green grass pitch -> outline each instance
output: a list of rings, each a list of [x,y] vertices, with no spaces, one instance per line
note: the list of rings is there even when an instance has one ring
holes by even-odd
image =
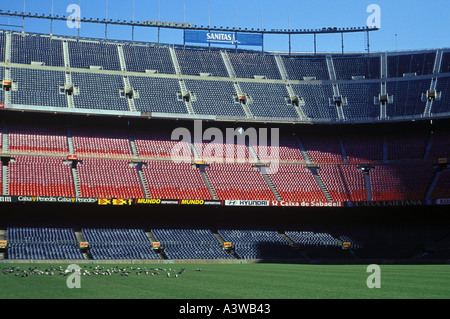
[[[0,299],[7,299],[446,299],[450,298],[450,265],[380,265],[380,288],[368,288],[366,282],[371,273],[367,272],[367,265],[312,265],[290,264],[167,264],[148,265],[100,264],[105,269],[126,269],[130,275],[124,276],[121,271],[107,275],[85,275],[80,277],[81,288],[67,288],[67,276],[62,276],[60,271],[54,271],[53,276],[44,274],[38,275],[22,276],[24,270],[36,267],[43,271],[52,267],[68,267],[64,264],[6,264],[0,264],[0,269],[5,270],[13,266],[21,268],[18,272],[16,267],[11,273],[0,272]],[[97,264],[80,264],[82,271],[87,270],[92,273]],[[143,271],[144,266],[149,273],[137,274],[139,267]],[[159,275],[150,275],[159,267],[166,270],[159,270]],[[175,276],[184,267],[186,272]],[[172,269],[170,277],[166,276],[170,269]]]

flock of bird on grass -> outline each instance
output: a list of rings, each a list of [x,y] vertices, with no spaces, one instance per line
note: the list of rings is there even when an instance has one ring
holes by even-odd
[[[31,267],[24,269],[18,266],[14,266],[3,268],[2,272],[6,275],[13,275],[19,277],[28,277],[34,275],[45,275],[52,276],[56,275],[67,276],[79,271],[79,275],[84,276],[110,276],[116,274],[120,274],[121,276],[140,275],[149,275],[156,276],[165,274],[167,278],[172,276],[177,278],[185,272],[185,267],[178,271],[170,268],[167,269],[162,267],[153,268],[128,266],[124,267],[114,266],[106,269],[104,266],[86,266],[78,270],[69,268],[65,269],[61,266],[56,267],[52,266],[42,269],[37,266]],[[202,271],[199,267],[196,271]]]

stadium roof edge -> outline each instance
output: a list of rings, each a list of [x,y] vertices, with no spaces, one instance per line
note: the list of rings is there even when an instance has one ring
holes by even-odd
[[[112,39],[107,39],[61,35],[52,35],[45,33],[24,32],[19,31],[0,29],[0,33],[5,32],[10,32],[14,34],[24,34],[34,36],[52,37],[56,39],[76,41],[90,41],[115,44],[119,44],[165,48],[172,47],[180,49],[197,50],[211,50],[219,51],[221,50],[236,51],[235,48],[197,46],[165,43],[149,42]],[[300,52],[276,51],[271,50],[263,52],[269,54],[290,55],[313,55],[317,56],[330,55],[364,55],[369,54],[365,51],[343,52],[318,52],[314,54],[314,52]],[[397,54],[422,53],[440,50],[446,51],[450,51],[450,47],[446,47],[444,48],[415,49],[388,51],[376,51],[370,52],[370,55],[382,54],[386,53],[391,54]],[[237,52],[246,52],[250,53],[261,54],[261,50],[255,50],[238,48]]]

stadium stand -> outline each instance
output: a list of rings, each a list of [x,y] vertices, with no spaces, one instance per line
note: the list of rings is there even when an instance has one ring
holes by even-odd
[[[9,247],[8,252],[10,259],[54,260],[57,259],[76,260],[84,259],[81,252],[73,229],[67,228],[43,228],[21,227],[7,227]]]
[[[2,81],[2,85],[0,87],[1,88],[0,93],[0,101],[4,101],[4,89],[5,91],[4,86]],[[2,67],[0,67],[0,75],[1,79],[4,79],[4,68]]]
[[[327,233],[315,233],[311,231],[286,231],[286,235],[288,235],[290,239],[292,239],[295,243],[303,245],[310,245],[315,246],[319,245],[330,246],[340,246],[339,242],[334,237]]]
[[[401,160],[408,159],[413,160],[415,159],[420,160],[424,158],[427,146],[428,140],[428,136],[418,133],[411,133],[406,135],[399,132],[395,134],[392,132],[387,140],[387,144],[388,160]]]
[[[181,163],[152,161],[144,165],[142,169],[148,188],[151,198],[180,199],[211,199],[211,196],[199,169],[194,167],[189,163]]]
[[[195,100],[192,101],[192,106],[194,110],[195,114],[202,114],[222,116],[230,118],[234,117],[239,118],[245,118],[245,113],[240,103],[236,102],[237,98],[232,82],[216,81],[205,81],[189,80],[189,79],[185,81],[187,89],[192,93],[195,94]]]
[[[75,197],[75,193],[73,180],[71,172],[71,165],[64,163],[63,158],[33,156],[15,156],[14,160],[9,162],[9,195],[16,195],[41,196],[52,196]]]
[[[78,39],[11,32],[11,59],[15,66],[11,71],[11,79],[16,86],[11,91],[11,103],[21,105],[32,105],[38,107],[73,107],[66,96],[67,88],[73,86],[74,107],[91,110],[152,112],[167,114],[188,114],[211,115],[232,119],[249,117],[236,99],[241,93],[246,94],[251,116],[268,120],[332,122],[341,121],[371,121],[383,119],[418,118],[423,116],[425,109],[424,95],[430,88],[430,84],[436,68],[436,51],[387,53],[387,94],[392,99],[386,106],[386,118],[380,108],[379,98],[381,91],[381,54],[367,55],[327,55],[332,58],[329,66],[325,55],[296,55],[290,56],[216,50],[173,48],[176,58],[174,62],[169,48],[150,45],[103,41],[92,39]],[[436,91],[440,94],[431,107],[431,113],[435,116],[448,112],[448,100],[446,96],[448,77],[448,53],[444,51]],[[184,86],[193,93],[193,111],[188,108],[184,100]],[[341,116],[333,103],[333,96],[337,91],[344,100]],[[299,110],[295,110],[288,98],[293,98],[292,93],[300,99],[295,102]],[[2,53],[4,57],[6,37],[2,31]],[[69,66],[68,72],[56,71],[57,66]],[[131,71],[133,75],[119,75],[113,71]],[[243,92],[233,84],[236,75]],[[184,84],[183,75],[189,76],[190,86]],[[216,81],[204,76],[211,76],[222,80]],[[68,48],[68,54],[63,54],[65,44]],[[292,81],[288,90],[285,81]],[[40,83],[39,89],[32,83]]]
[[[258,83],[240,82],[243,91],[249,96],[250,100],[248,106],[252,113],[257,118],[271,118],[276,119],[285,118],[292,119],[298,117],[292,105],[290,105],[286,102],[286,98],[289,97],[285,84],[266,83],[268,84]]]
[[[248,78],[263,77],[267,79],[281,79],[280,71],[278,69],[273,55],[256,55],[251,53],[247,53],[243,52],[235,53],[230,52],[228,55],[231,62],[233,68],[238,78]]]
[[[65,81],[65,73],[60,71],[18,68],[11,68],[11,75],[12,81],[16,82],[18,87],[17,90],[11,90],[11,103],[22,105],[48,106],[53,107],[67,107],[67,100],[65,95],[60,93],[60,86],[64,87]]]
[[[203,74],[216,77],[227,77],[228,73],[224,63],[221,56],[220,51],[211,51],[189,50],[181,50],[179,49],[175,51],[177,56],[178,62],[180,66],[182,74],[189,75],[199,75]]]
[[[2,201],[17,196],[70,198],[71,202],[80,199],[136,199],[201,200],[221,203],[243,201],[355,203],[444,200],[450,197],[450,171],[446,163],[450,155],[450,134],[446,120],[449,114],[450,52],[443,52],[440,72],[435,73],[438,50],[378,53],[369,55],[341,54],[274,54],[236,50],[172,47],[122,41],[108,41],[1,31],[0,36],[0,108],[3,114],[0,124],[0,145],[2,164],[0,171],[0,193]],[[432,239],[445,246],[445,232],[433,237],[425,229],[407,228],[390,233],[387,227],[360,229],[338,214],[346,227],[331,229],[310,228],[294,225],[274,230],[266,224],[258,228],[259,215],[250,222],[255,229],[244,229],[240,215],[228,229],[221,224],[202,228],[175,227],[167,216],[165,227],[82,227],[81,233],[89,243],[89,255],[83,255],[73,228],[8,227],[8,247],[6,256],[10,259],[150,259],[295,259],[302,260],[328,258],[398,258],[395,253],[410,254],[421,244]],[[205,128],[263,126],[269,122],[281,129],[277,149],[246,143],[171,138],[175,128],[185,127],[193,134],[191,119],[204,120]],[[274,174],[265,174],[260,165],[271,158],[271,151],[278,155],[280,165]],[[149,218],[147,206],[146,219],[154,221],[166,213],[156,209]],[[432,89],[435,83],[436,98],[427,102],[425,94]],[[386,77],[382,77],[383,54],[387,57]],[[152,249],[152,240],[161,241],[161,250]],[[232,250],[223,249],[222,241],[232,242]],[[383,84],[390,99],[382,100]],[[351,249],[342,249],[342,242],[351,242]],[[268,141],[270,146],[276,140],[271,136]],[[217,218],[228,221],[225,213]],[[121,120],[112,122],[111,114]],[[335,104],[337,98],[342,98],[342,104]],[[92,114],[98,115],[92,120],[86,120]],[[229,159],[228,148],[234,152]]]
[[[159,258],[153,249],[145,233],[142,229],[110,229],[84,228],[81,230],[84,237],[89,244],[89,250],[94,260],[101,260],[142,259],[157,259]]]
[[[125,88],[124,87],[122,76],[117,75],[71,72],[72,81],[79,90],[79,94],[74,94],[73,97],[75,108],[125,111],[129,109],[126,97],[120,95],[120,90]]]
[[[432,113],[437,114],[442,113],[446,113],[450,112],[449,91],[450,93],[450,83],[449,78],[438,78],[436,86],[436,91],[441,93],[441,98],[438,100],[433,101],[432,112]]]
[[[4,62],[5,60],[5,32],[2,30],[0,30],[0,62]]]
[[[124,57],[127,71],[132,72],[146,72],[146,70],[153,71],[158,73],[167,74],[175,74],[175,70],[173,65],[171,61],[170,54],[168,48],[163,48],[144,46],[124,44],[123,47]]]
[[[429,158],[432,160],[436,160],[440,158],[449,158],[450,156],[450,136],[449,132],[442,131],[438,131],[436,132],[432,132],[431,137],[431,143],[429,146]]]
[[[343,163],[343,156],[339,145],[339,141],[337,137],[333,137],[322,135],[318,135],[312,136],[306,135],[300,135],[299,138],[301,141],[313,163],[332,163],[336,164]]]
[[[314,78],[317,80],[329,80],[330,78],[328,73],[326,61],[324,57],[311,57],[281,56],[286,69],[288,76],[289,80],[303,80],[306,78]]]
[[[431,195],[431,198],[435,199],[444,198],[449,198],[450,196],[450,190],[449,192],[450,184],[450,168],[448,167],[444,169],[440,172],[440,173],[436,186]]]
[[[407,74],[415,73],[417,75],[421,75],[432,74],[435,60],[436,52],[429,52],[427,53],[401,54],[396,55],[388,56],[388,76],[392,78],[402,77]]]
[[[145,198],[143,190],[136,168],[131,166],[127,161],[108,159],[104,159],[82,158],[82,164],[77,166],[79,181],[80,185],[81,197],[106,198],[120,198],[124,199],[135,198]]]
[[[324,119],[329,122],[331,118],[332,119],[338,119],[337,111],[335,106],[330,104],[330,100],[333,96],[333,90],[331,85],[325,84],[292,84],[292,88],[296,95],[304,101],[302,108],[306,116],[310,119]]]
[[[336,75],[337,80],[351,80],[355,77],[363,77],[366,79],[380,79],[380,57],[376,56],[368,58],[363,56],[347,56],[345,57],[333,57],[333,64],[335,69]]]
[[[226,161],[250,163],[256,163],[256,162],[251,155],[249,149],[244,141],[239,140],[238,138],[233,136],[233,140],[228,141],[226,136],[223,136],[223,141],[217,137],[213,139],[203,139],[200,141],[194,139],[193,144],[195,150],[199,157],[209,163],[217,162],[221,163]],[[206,133],[207,127],[205,131]]]
[[[359,119],[377,119],[380,115],[380,110],[379,105],[375,105],[374,101],[380,92],[380,83],[365,83],[361,84],[339,84],[339,88],[341,95],[347,99],[347,103],[341,106],[346,117],[346,118]]]
[[[333,200],[340,201],[368,201],[364,175],[359,169],[358,171],[359,165],[321,165],[318,174],[321,178]]]
[[[261,162],[271,162],[274,158],[278,158],[280,162],[304,162],[305,160],[299,146],[295,133],[289,132],[279,132],[278,140],[276,140],[270,135],[268,135],[266,143],[262,143],[259,141],[256,145],[250,144],[252,146]],[[279,145],[275,145],[276,142]]]
[[[424,199],[427,188],[431,183],[434,170],[433,166],[429,163],[413,163],[396,163],[376,165],[370,174],[373,196],[373,200],[399,200],[404,199],[415,200]]]
[[[70,62],[70,66],[74,68],[89,68],[93,66],[102,68],[106,70],[112,70],[119,71],[121,70],[118,52],[117,45],[109,43],[105,43],[94,41],[67,41],[69,50]]]
[[[160,126],[155,129],[147,128],[132,128],[131,131],[133,135],[134,141],[136,147],[137,155],[142,158],[155,158],[164,159],[187,160],[192,160],[194,157],[191,150],[189,142],[183,140],[178,136],[172,136],[172,130],[167,127],[162,127]]]
[[[67,128],[59,123],[51,123],[51,125],[42,125],[42,124],[29,121],[12,121],[8,123],[9,132],[8,136],[9,140],[8,144],[10,152],[26,153],[55,154],[68,154],[69,152],[67,141]]]
[[[164,252],[169,259],[231,259],[233,258],[220,244],[210,229],[152,229],[151,232],[160,243],[164,249]]]
[[[64,65],[62,41],[53,38],[47,35],[18,34],[12,33],[11,62],[21,64],[43,63],[43,65],[48,66],[63,67]]]
[[[448,51],[443,53],[441,68],[441,73],[449,73],[450,71],[450,51]]]
[[[139,94],[139,98],[135,99],[136,110],[140,112],[153,112],[179,114],[188,114],[185,103],[182,98],[177,93],[181,93],[180,85],[178,80],[167,78],[145,77],[130,76],[129,78],[131,85]]]
[[[275,187],[278,191],[282,199],[286,201],[304,201],[314,200],[321,201],[327,201],[327,200],[323,192],[320,188],[311,170],[307,169],[306,165],[299,165],[294,164],[290,165],[283,165],[279,166],[278,170],[275,174],[271,174],[270,177]]]
[[[77,156],[112,157],[120,157],[131,158],[132,156],[128,134],[125,128],[119,128],[95,127],[83,125],[72,125],[71,128],[74,152]]]
[[[3,163],[2,163],[0,171],[0,195],[3,195]],[[1,139],[1,134],[0,137]]]
[[[347,158],[350,164],[359,163],[359,164],[366,163],[378,163],[382,162],[383,158],[383,136],[380,134],[374,134],[361,132],[357,135],[351,135],[347,134],[341,137],[343,146],[345,150]]]
[[[394,99],[392,105],[387,105],[387,116],[401,116],[420,115],[424,113],[425,107],[425,102],[422,101],[422,93],[426,93],[429,90],[431,81],[429,79],[425,80],[413,80],[405,81],[387,82],[387,89],[388,93],[393,95]]]
[[[233,230],[225,229],[219,229],[218,232],[226,241],[231,242],[236,253],[243,259],[275,259],[292,257],[297,255],[296,253],[289,244],[278,232],[269,230],[259,230],[237,229]]]
[[[250,198],[257,200],[276,200],[275,196],[264,179],[260,171],[252,167],[251,164],[241,163],[229,164],[231,163],[212,163],[206,170],[206,172],[216,193],[218,198],[222,200],[244,200]]]

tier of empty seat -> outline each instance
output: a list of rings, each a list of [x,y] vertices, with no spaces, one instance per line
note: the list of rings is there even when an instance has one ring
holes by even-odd
[[[134,72],[145,72],[148,70],[156,73],[171,74],[175,74],[175,70],[171,59],[169,49],[167,48],[152,47],[148,46],[132,45],[127,44],[123,46],[124,60],[125,58],[126,66],[127,71]]]
[[[215,77],[228,77],[228,73],[221,55],[220,51],[212,51],[190,50],[182,50],[179,49],[175,50],[177,58],[182,74],[191,75],[195,75],[208,74]]]
[[[63,46],[62,41],[53,38],[47,35],[41,35],[21,34],[13,33],[11,39],[12,40],[11,47],[11,63],[30,64],[33,62],[43,63],[43,65],[60,67],[64,66],[63,51]]]
[[[121,96],[121,92],[125,87],[122,76],[118,75],[87,73],[71,72],[73,86],[78,87],[79,94],[74,94],[73,97],[75,108],[90,109],[110,110],[119,111],[128,111],[130,110],[125,96]],[[65,95],[60,95],[64,98],[65,98]]]
[[[367,79],[371,79],[380,78],[380,57],[375,57],[355,56],[341,57],[337,56],[332,58],[337,80],[351,80],[355,77],[363,77]]]
[[[303,80],[306,78],[313,78],[317,80],[330,80],[326,61],[325,57],[321,57],[297,56],[281,56],[286,69],[289,80]]]
[[[357,135],[346,135],[342,137],[342,143],[346,153],[347,159],[350,164],[355,163],[380,163],[383,159],[383,138],[381,135],[377,135],[361,132]]]
[[[220,163],[212,163],[209,168],[205,169],[218,198],[222,200],[245,200],[250,198],[254,200],[276,200],[275,196],[264,179],[260,171],[252,167],[252,164],[240,163],[236,164]]]
[[[299,258],[299,254],[290,247],[288,241],[281,236],[278,232],[270,230],[254,230],[240,229],[236,230],[224,229],[219,229],[218,232],[227,242],[231,242],[236,253],[243,259],[267,259],[290,258]]]
[[[279,162],[303,162],[305,161],[300,148],[297,138],[294,134],[290,135],[286,133],[279,132],[278,140],[272,134],[268,135],[266,143],[264,143],[260,139],[256,145],[251,144],[257,155],[259,160],[262,162],[273,162],[279,160]]]
[[[280,165],[277,172],[274,174],[270,174],[270,178],[278,192],[283,200],[288,201],[300,202],[301,201],[327,201],[327,200],[323,192],[320,188],[312,172],[307,169],[306,165],[289,165]]]
[[[441,67],[441,73],[449,73],[450,71],[450,51],[448,51],[443,53]]]
[[[236,74],[237,78],[253,78],[256,76],[263,77],[269,79],[281,79],[280,71],[278,69],[274,56],[268,55],[261,55],[250,53],[229,53],[228,55],[231,63]]]
[[[142,112],[172,113],[179,114],[186,114],[188,113],[185,102],[183,101],[180,87],[179,80],[175,79],[150,77],[144,77],[130,76],[129,78],[131,86],[138,92],[139,98],[135,99],[136,110]]]
[[[45,106],[56,107],[68,107],[66,96],[60,92],[61,85],[64,89],[65,81],[65,73],[60,71],[46,70],[15,68],[11,68],[11,80],[17,83],[17,90],[10,90],[12,104],[25,105]]]
[[[177,199],[212,199],[211,195],[203,178],[199,169],[189,163],[179,163],[168,161],[161,162],[157,161],[152,161],[144,165],[142,169],[148,188],[149,193],[152,198]]]
[[[75,192],[72,174],[71,173],[71,165],[64,163],[62,158],[31,156],[15,156],[13,160],[9,163],[9,195],[47,196],[75,197]]]
[[[316,233],[312,231],[286,231],[285,234],[295,243],[300,245],[309,246],[341,246],[340,242],[335,238],[331,234],[322,232]]]
[[[231,82],[219,81],[209,81],[189,80],[185,80],[187,90],[194,94],[195,94],[195,100],[192,100],[192,106],[196,114],[216,115],[220,116],[229,117],[245,118],[245,114],[241,105],[237,99],[234,87]]]
[[[436,185],[430,197],[430,198],[435,199],[446,198],[450,198],[450,168],[448,167],[441,172],[436,184]]]
[[[424,114],[426,102],[422,101],[422,94],[425,94],[430,88],[431,81],[429,79],[425,80],[413,80],[393,82],[387,82],[387,92],[389,95],[393,95],[393,104],[387,104],[386,110],[388,116],[399,116],[420,115]]]
[[[54,123],[47,125],[38,124],[30,121],[11,121],[8,126],[9,132],[8,136],[9,140],[8,143],[10,152],[27,153],[39,153],[62,154],[68,154],[67,130],[65,126],[58,123]]]
[[[326,187],[328,192],[333,199],[337,201],[367,201],[367,192],[364,174],[358,169],[358,165],[321,165],[318,173]]]
[[[139,157],[148,158],[170,159],[177,160],[190,160],[194,158],[190,146],[190,141],[185,141],[181,136],[172,135],[173,131],[168,128],[163,128],[161,127],[155,130],[141,129],[134,129],[132,130],[137,153]]]
[[[227,52],[225,59],[220,50],[190,49],[177,48],[173,49],[177,58],[180,75],[197,76],[198,80],[188,79],[193,82],[186,88],[196,95],[191,96],[193,113],[200,115],[212,115],[232,119],[248,117],[237,98],[238,92],[229,76],[234,72],[237,79],[258,79],[256,83],[244,81],[240,84],[248,97],[248,110],[257,119],[298,121],[300,116],[294,108],[283,83],[273,83],[269,80],[306,80],[303,84],[292,83],[292,89],[299,98],[299,108],[308,119],[321,122],[341,120],[332,101],[333,95],[332,85],[318,81],[330,81],[330,74],[335,74],[338,81],[339,92],[346,102],[341,106],[345,121],[367,121],[380,120],[381,111],[378,99],[381,89],[381,55],[330,55],[335,72],[329,73],[326,55],[311,56],[305,55],[287,56],[281,55],[279,60],[273,55],[256,52]],[[140,112],[187,114],[191,111],[184,101],[188,92],[182,92],[178,79],[163,76],[176,74],[169,48],[148,44],[117,43],[92,39],[67,39],[45,35],[11,32],[10,62],[17,63],[11,70],[11,79],[14,83],[10,96],[12,104],[46,107],[71,107],[71,102],[66,97],[67,93],[73,94],[74,107],[78,108],[111,111],[134,111],[133,106]],[[422,98],[429,88],[437,59],[436,51],[387,53],[387,93],[393,101],[386,106],[387,118],[419,116],[424,114],[426,104]],[[439,77],[436,91],[441,93],[430,109],[432,115],[441,115],[450,112],[450,104],[447,94],[449,81],[447,77]],[[125,92],[124,74],[109,74],[108,72],[122,70],[143,73],[141,77],[134,74],[129,79],[133,93]],[[440,73],[449,73],[449,52],[443,52]],[[5,30],[0,35],[0,59],[4,62],[6,45]],[[228,79],[220,82],[205,80],[199,75],[208,75]],[[65,72],[50,69],[65,66],[66,62],[70,67],[67,79]],[[68,56],[63,55],[63,46],[68,45]],[[128,105],[127,98],[134,98],[134,104]],[[417,80],[416,76],[428,76],[431,78]],[[74,87],[72,91],[68,82],[70,77]],[[18,68],[17,64],[27,65],[26,69]],[[0,101],[4,101],[3,90],[0,94]],[[277,61],[281,61],[284,67],[278,66]],[[232,67],[228,71],[226,64]]]
[[[74,68],[90,68],[91,66],[100,67],[106,70],[121,70],[118,52],[116,44],[99,42],[100,41],[67,41],[68,45],[70,61],[70,66]]]
[[[340,148],[339,140],[337,137],[333,137],[322,135],[308,135],[300,135],[299,138],[301,142],[307,151],[310,158],[313,163],[343,163],[343,159],[342,152]]]
[[[74,153],[79,156],[108,157],[122,157],[131,158],[132,156],[130,147],[130,143],[127,131],[126,129],[117,127],[113,128],[73,125],[71,129],[73,143]]]
[[[84,237],[89,244],[89,250],[93,259],[98,260],[123,259],[159,259],[158,255],[155,253],[149,240],[142,229],[116,229],[94,228],[82,228],[82,233]]]
[[[370,177],[372,189],[373,200],[419,200],[424,199],[429,186],[431,184],[435,171],[432,164],[428,163],[405,163],[397,164],[384,165],[376,165],[373,171],[370,172]]]
[[[124,199],[133,198],[145,198],[142,186],[137,173],[136,167],[130,166],[128,161],[105,159],[89,159],[87,158],[82,160],[82,164],[77,166],[81,196],[82,197],[107,198],[120,198]]]
[[[8,227],[7,231],[8,245],[8,255],[9,259],[26,259],[49,260],[55,260],[62,259],[71,260],[84,259],[79,247],[78,242],[73,229],[69,228],[62,228],[48,227],[44,228],[24,227]]]
[[[214,235],[211,230],[205,229],[152,229],[151,232],[160,243],[164,250],[164,252],[169,259],[229,259],[233,258],[230,254],[226,252]]]
[[[259,83],[241,82],[240,85],[243,92],[249,96],[248,107],[255,118],[262,118],[283,119],[281,118],[290,119],[296,119],[298,116],[292,104],[288,102],[289,95],[285,84],[265,83]]]
[[[275,196],[260,171],[248,164],[211,163],[206,169],[206,175],[202,176],[200,169],[189,163],[165,161],[150,161],[141,167],[151,198],[180,199],[213,199],[204,178],[208,176],[212,187],[219,200],[276,200]],[[8,185],[9,195],[50,196],[75,197],[75,191],[71,169],[71,162],[65,162],[63,158],[31,156],[14,156],[9,165]],[[85,158],[77,167],[81,196],[99,198],[145,198],[144,189],[136,168],[126,160],[94,159]],[[417,200],[424,199],[437,171],[432,162],[397,162],[385,164],[375,163],[367,173],[370,179],[372,200]],[[270,179],[283,200],[290,201],[328,201],[313,172],[304,165],[292,164],[283,164],[278,166],[276,172],[269,173]],[[331,198],[336,201],[368,201],[367,180],[359,165],[344,164],[340,165],[321,165],[316,171]],[[435,192],[445,193],[445,182],[446,170],[441,173]]]
[[[449,100],[450,94],[450,78],[438,78],[437,81],[436,87],[436,91],[441,93],[441,96],[439,100],[437,100],[433,101],[433,103],[431,111],[433,114],[446,113],[450,112],[450,98]]]
[[[148,238],[143,228],[112,226],[105,228],[88,226],[81,228],[81,232],[76,235],[75,230],[70,226],[58,227],[9,225],[6,230],[7,250],[5,258],[11,260],[80,260],[84,259],[97,260],[108,260],[211,259],[261,259],[265,260],[282,259],[331,259],[335,258],[358,259],[410,259],[412,253],[417,261],[417,248],[434,242],[433,247],[438,253],[434,258],[448,257],[448,225],[439,221],[417,224],[410,221],[392,224],[374,223],[359,224],[355,227],[348,223],[329,225],[326,230],[319,224],[289,226],[286,230],[275,231],[272,227],[255,225],[251,229],[236,225],[214,231],[208,228],[179,228],[172,225],[157,227],[148,226],[150,230],[148,234],[152,239]],[[78,240],[89,242],[86,250],[81,249]],[[152,249],[152,240],[160,242],[160,249]],[[222,241],[231,243],[230,252],[224,249]],[[344,243],[350,243],[349,249],[344,249]]]
[[[426,53],[420,53],[411,55],[409,54],[404,54],[392,55],[388,56],[388,76],[393,78],[396,77],[402,77],[406,74],[415,73],[419,75],[433,74],[433,70],[436,56],[436,52],[430,52]]]
[[[94,126],[72,123],[67,127],[65,123],[36,123],[25,120],[2,120],[0,140],[3,144],[3,128],[7,134],[8,149],[3,150],[8,156],[4,160],[4,165],[9,165],[9,176],[5,175],[10,195],[49,196],[74,197],[76,192],[72,174],[79,173],[81,197],[113,198],[143,198],[148,190],[151,197],[173,199],[211,199],[216,192],[218,199],[275,199],[274,191],[269,187],[270,183],[257,168],[251,167],[258,161],[270,163],[281,162],[278,170],[267,172],[282,200],[297,201],[309,200],[326,201],[327,193],[335,201],[368,201],[368,193],[372,190],[373,200],[400,199],[425,199],[426,192],[431,189],[434,175],[438,172],[438,160],[448,158],[449,133],[441,128],[430,134],[418,132],[378,132],[373,134],[363,131],[358,136],[347,133],[333,135],[312,133],[305,130],[294,132],[289,130],[283,131],[279,137],[279,146],[273,146],[270,138],[266,144],[258,145],[220,142],[205,140],[189,142],[172,139],[170,127],[156,128],[125,127],[118,125],[113,129],[103,125]],[[82,162],[77,164],[66,160],[69,153],[69,144],[73,145],[74,153]],[[135,156],[131,149],[136,150],[137,159],[145,160],[142,166],[143,178],[139,176],[141,165],[130,163]],[[206,168],[193,165],[194,154],[206,162]],[[371,190],[366,187],[367,180],[360,169],[364,163],[371,182]],[[305,164],[318,166],[317,176]],[[208,177],[212,185],[208,190]],[[275,159],[270,155],[279,155]]]

